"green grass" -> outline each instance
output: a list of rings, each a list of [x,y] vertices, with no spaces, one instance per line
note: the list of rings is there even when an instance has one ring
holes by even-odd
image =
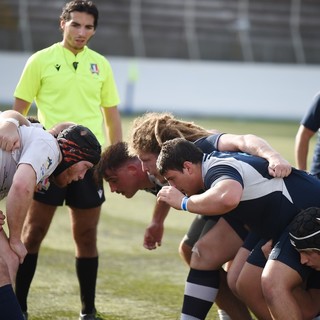
[[[129,200],[117,194],[111,194],[106,185],[106,193],[107,201],[104,203],[99,227],[98,242],[100,256],[96,298],[96,308],[110,320],[173,320],[179,318],[185,279],[188,272],[187,266],[183,263],[178,254],[178,245],[193,218],[193,214],[171,210],[166,222],[166,228],[162,246],[154,251],[148,251],[142,247],[143,236],[145,228],[150,220],[155,201],[155,197],[145,192],[139,192],[133,199]],[[77,319],[80,308],[78,282],[75,274],[74,261],[74,249],[67,209],[62,208],[57,211],[48,234],[43,243],[36,274],[29,295],[29,306],[30,320],[71,319]],[[291,122],[249,121],[241,120],[215,119],[194,119],[195,122],[207,128],[216,128],[224,132],[237,133],[253,133],[261,136],[279,151],[293,164],[294,137],[299,123]],[[127,135],[132,119],[125,117],[123,120],[125,135]],[[215,307],[214,307],[207,319],[217,319]]]

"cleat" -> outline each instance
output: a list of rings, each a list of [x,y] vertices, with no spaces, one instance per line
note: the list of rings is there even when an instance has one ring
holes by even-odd
[[[103,315],[100,315],[95,309],[94,312],[90,314],[82,314],[80,311],[80,315],[79,320],[104,320],[102,316]]]

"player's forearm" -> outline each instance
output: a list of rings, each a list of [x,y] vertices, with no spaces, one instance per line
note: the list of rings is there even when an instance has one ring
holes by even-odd
[[[9,238],[12,239],[19,240],[21,236],[21,233],[25,217],[30,204],[31,204],[33,193],[33,191],[26,192],[23,190],[24,194],[21,194],[22,189],[13,187],[11,192],[8,195],[6,205],[6,210],[9,232]]]
[[[264,158],[269,161],[271,158],[276,157],[281,157],[279,153],[269,145],[269,143],[263,139],[259,137],[254,135],[248,134],[249,135],[244,135],[244,141],[243,146],[241,151],[257,156]]]
[[[122,141],[122,131],[121,118],[117,107],[112,107],[108,108],[103,108],[104,115],[106,124],[107,124],[107,128],[110,142],[112,144],[114,144],[120,141]]]
[[[153,213],[152,220],[153,223],[162,224],[163,224],[169,212],[170,208],[170,207],[167,203],[163,202],[156,202]]]
[[[36,183],[36,178],[35,173],[30,165],[24,164],[20,164],[13,178],[13,182],[9,191],[6,201],[6,210],[7,220],[9,231],[9,238],[11,239],[20,240],[23,224],[29,207],[32,201],[35,187]]]
[[[296,167],[301,170],[307,170],[307,161],[308,149],[308,144],[297,144],[295,148],[295,157]]]
[[[6,110],[0,113],[0,121],[6,119],[12,119],[12,118],[18,121],[19,123],[19,125],[24,125],[29,126],[29,122],[28,121],[23,115],[18,112],[14,110]]]
[[[15,98],[14,104],[12,109],[22,114],[23,115],[27,115],[31,105],[31,103],[26,101],[19,98]]]

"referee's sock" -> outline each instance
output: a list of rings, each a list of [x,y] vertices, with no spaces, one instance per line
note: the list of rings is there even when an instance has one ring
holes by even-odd
[[[181,320],[201,320],[205,319],[215,300],[218,292],[219,284],[220,277],[219,270],[206,271],[200,270],[190,269],[190,271],[186,282],[185,289],[184,298],[181,316]]]

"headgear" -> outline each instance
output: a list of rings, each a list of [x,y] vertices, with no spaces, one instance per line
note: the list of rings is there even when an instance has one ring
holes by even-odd
[[[53,173],[54,176],[58,176],[62,172],[74,164],[82,161],[86,161],[90,162],[94,165],[98,163],[100,159],[101,151],[101,146],[94,134],[87,128],[81,125],[73,125],[59,132],[57,139],[62,155],[63,159],[62,160]]]
[[[320,208],[314,207],[309,208],[301,211],[293,220],[289,226],[289,230],[290,240],[293,246],[298,250],[304,250],[311,249],[320,250]]]

